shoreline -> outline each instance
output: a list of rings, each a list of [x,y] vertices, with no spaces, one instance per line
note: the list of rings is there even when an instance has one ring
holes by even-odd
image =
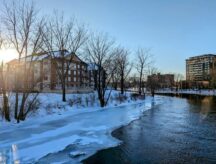
[[[105,160],[103,159],[106,158],[106,151],[108,151],[108,153],[113,152],[116,150],[118,150],[118,147],[121,147],[121,144],[122,144],[126,141],[121,139],[123,138],[120,136],[118,136],[118,132],[122,130],[123,128],[127,128],[127,126],[129,126],[135,122],[135,121],[140,120],[144,116],[142,115],[137,119],[132,121],[127,125],[122,126],[119,128],[113,131],[112,130],[111,136],[121,141],[121,143],[120,145],[117,145],[117,146],[104,149],[98,151],[94,154],[83,160],[81,162],[86,164],[90,163],[94,163],[96,158],[100,157],[101,154],[101,160]],[[214,97],[216,96],[208,95],[203,95],[187,94],[180,94],[180,97],[178,94],[168,93],[166,94],[156,94],[160,96],[170,97],[170,96],[174,98],[181,99],[189,99],[193,97],[193,98],[204,97],[208,96],[209,97]],[[156,104],[153,108],[149,108],[152,109],[162,104]],[[144,113],[147,112],[146,110]]]
[[[154,94],[162,96],[168,96],[177,97],[186,98],[190,96],[197,97],[197,96],[202,97],[216,97],[216,95],[212,94],[198,93],[194,93],[180,92],[157,92]]]
[[[143,118],[143,114],[148,111],[156,107],[157,106],[161,105],[160,102],[159,104],[155,104],[155,106],[150,108],[149,109],[144,111],[142,114],[142,115],[139,116],[139,118],[133,120],[127,124],[123,125],[120,126],[115,128],[116,129],[112,129],[112,130],[109,134],[110,137],[114,138],[114,139],[119,141],[119,144],[115,145],[116,146],[109,147],[102,149],[101,149],[97,151],[93,154],[82,160],[80,162],[85,164],[87,162],[88,164],[88,160],[93,157],[98,153],[102,151],[109,150],[107,149],[115,148],[121,145],[124,141],[117,137],[115,133],[123,128],[124,128],[131,125],[132,124],[136,121],[141,119],[142,116]],[[161,96],[160,94],[159,96]]]

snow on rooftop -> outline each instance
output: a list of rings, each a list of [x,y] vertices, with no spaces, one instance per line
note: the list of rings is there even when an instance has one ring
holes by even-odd
[[[52,51],[48,52],[40,53],[34,55],[30,55],[26,57],[26,60],[29,61],[40,61],[44,59],[49,58],[49,56],[55,57],[56,58],[61,57],[62,54],[60,50],[58,51]],[[64,56],[70,55],[70,53],[66,50],[64,50]],[[23,60],[25,60],[24,56],[22,59]]]

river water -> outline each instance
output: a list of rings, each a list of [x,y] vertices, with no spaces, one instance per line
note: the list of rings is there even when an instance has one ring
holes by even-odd
[[[214,97],[189,96],[185,98],[169,97],[160,105],[156,105],[151,109],[145,112],[139,120],[134,121],[127,126],[118,129],[112,133],[112,135],[122,141],[122,144],[116,147],[102,150],[82,162],[90,164],[95,163],[113,164],[118,163],[118,164],[125,163],[179,163],[216,163],[216,98]]]

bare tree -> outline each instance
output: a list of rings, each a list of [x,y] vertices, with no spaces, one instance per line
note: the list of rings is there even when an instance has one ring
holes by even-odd
[[[14,116],[18,123],[21,120],[25,120],[26,116],[30,112],[32,104],[34,103],[38,94],[31,94],[34,84],[30,83],[32,76],[31,76],[33,65],[33,54],[36,54],[40,49],[42,42],[42,31],[43,21],[38,18],[38,12],[35,7],[34,3],[25,1],[13,1],[10,3],[4,3],[3,20],[5,27],[6,31],[7,39],[11,46],[17,51],[18,55],[17,60],[18,58],[18,67],[15,71],[15,101],[15,109]],[[27,55],[31,55],[30,57]]]
[[[116,72],[118,76],[119,74],[120,80],[120,84],[121,94],[123,94],[125,89],[125,81],[131,71],[132,67],[132,65],[129,61],[129,54],[128,50],[127,50],[123,48],[117,48],[116,53],[116,59],[115,61],[117,66],[117,70]]]
[[[144,87],[143,83],[144,73],[145,72],[147,67],[149,66],[152,61],[151,62],[152,54],[151,56],[150,51],[149,49],[145,49],[141,48],[137,50],[136,55],[137,61],[135,66],[137,71],[139,75],[139,88],[138,90],[140,95],[142,92],[142,88]]]
[[[44,38],[43,36],[44,45],[43,50],[47,52],[49,56],[54,60],[51,61],[53,61],[57,68],[57,74],[61,83],[62,93],[62,101],[66,101],[66,80],[68,76],[69,69],[73,59],[73,54],[76,54],[79,49],[83,46],[87,39],[87,31],[83,25],[79,25],[73,18],[68,21],[65,19],[63,14],[59,14],[56,10],[54,14],[54,15],[55,16],[48,20],[48,21],[45,27],[45,29],[43,33]],[[56,51],[60,51],[57,54]]]
[[[116,53],[114,45],[115,45],[115,42],[106,35],[104,34],[100,34],[100,33],[96,35],[93,34],[90,38],[85,49],[86,59],[91,63],[95,64],[97,70],[96,71],[96,77],[94,82],[96,83],[96,89],[98,94],[98,98],[100,102],[101,107],[107,106],[106,105],[108,101],[112,90],[109,91],[108,95],[106,95],[107,87],[109,86],[112,76],[116,69],[116,65],[114,64],[115,54]]]

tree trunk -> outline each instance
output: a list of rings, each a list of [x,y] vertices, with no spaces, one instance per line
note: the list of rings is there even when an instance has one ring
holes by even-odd
[[[65,81],[65,77],[63,77],[62,82],[62,101],[65,102],[66,102],[66,87],[65,84],[66,86]]]
[[[153,88],[151,91],[152,98],[153,96],[154,98],[155,93]]]
[[[103,107],[105,106],[105,101],[103,97],[98,98],[100,99],[100,106]]]
[[[141,75],[140,77],[139,84],[139,95],[141,95],[141,84],[142,86],[141,82],[142,83],[141,79]]]
[[[62,86],[62,101],[65,102],[66,102],[66,90],[65,86],[66,85]]]
[[[20,107],[18,119],[21,120],[25,120],[24,115],[24,111],[26,99],[26,97],[25,93],[23,93],[22,100]]]
[[[19,94],[17,90],[16,89],[15,101],[15,105],[14,118],[17,119],[18,117],[18,108],[19,102],[18,104]]]
[[[5,119],[8,121],[10,121],[10,113],[8,103],[8,98],[6,94],[6,92],[7,91],[3,90],[3,110],[5,114]]]
[[[142,91],[141,92],[142,86],[142,79],[143,69],[141,68],[140,76],[139,81],[139,95],[141,95]]]
[[[8,102],[8,97],[6,93],[6,89],[4,76],[3,71],[3,63],[1,67],[0,65],[0,82],[2,86],[1,85],[2,90],[3,100],[3,104],[2,104],[4,116],[7,121],[10,121],[10,114]]]
[[[117,87],[118,83],[116,82],[114,82],[114,89],[117,90]]]
[[[121,94],[124,94],[124,74],[122,74],[121,79]]]

